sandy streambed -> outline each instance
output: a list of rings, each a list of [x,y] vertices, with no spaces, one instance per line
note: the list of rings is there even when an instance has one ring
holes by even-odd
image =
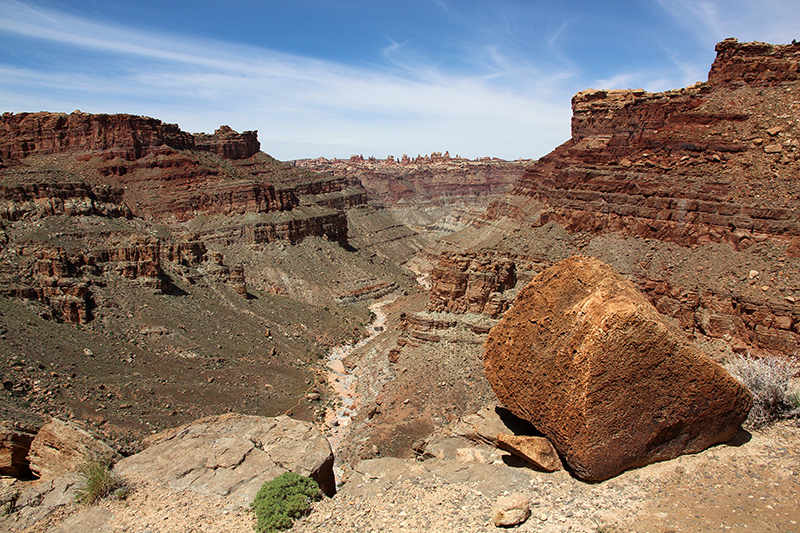
[[[356,390],[357,386],[357,377],[349,373],[344,364],[344,359],[357,349],[362,347],[385,331],[386,315],[383,311],[383,307],[393,302],[393,298],[378,301],[370,305],[369,309],[375,314],[375,320],[367,327],[369,336],[354,344],[348,344],[334,347],[329,350],[326,365],[328,370],[327,375],[328,383],[335,392],[339,401],[327,410],[325,420],[328,438],[335,453],[337,452],[342,439],[350,423],[360,407],[361,399]]]

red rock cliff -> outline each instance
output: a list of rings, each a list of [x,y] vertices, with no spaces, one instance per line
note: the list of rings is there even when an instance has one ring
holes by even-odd
[[[718,55],[707,83],[663,93],[648,93],[642,90],[586,90],[573,97],[572,138],[528,169],[515,186],[515,195],[536,197],[547,205],[541,221],[555,220],[572,231],[616,232],[671,241],[684,245],[725,242],[742,249],[765,237],[787,240],[800,234],[800,186],[797,181],[800,128],[794,118],[800,98],[800,86],[797,81],[800,46],[726,41],[717,46]]]
[[[177,125],[164,123],[152,118],[121,114],[114,115],[81,113],[77,111],[70,114],[60,113],[4,113],[0,119],[0,157],[8,159],[20,159],[35,153],[48,154],[67,151],[106,152],[112,156],[119,156],[129,160],[137,159],[164,146],[176,149],[194,148],[194,140],[191,134],[181,131]]]
[[[735,351],[760,350],[791,354],[800,342],[800,314],[797,278],[792,276],[800,248],[800,120],[800,45],[771,45],[763,43],[740,43],[732,38],[717,45],[717,56],[706,83],[656,94],[640,90],[584,90],[573,98],[572,138],[527,169],[507,201],[494,203],[484,216],[486,225],[505,217],[537,228],[556,221],[585,245],[601,233],[671,242],[688,249],[711,244],[715,261],[726,262],[726,251],[714,243],[729,244],[735,252],[750,252],[770,271],[753,291],[758,273],[748,276],[746,267],[739,267],[735,280],[728,274],[728,286],[702,278],[703,265],[695,265],[694,275],[673,273],[669,264],[662,273],[634,272],[640,287],[663,314],[676,318],[688,334],[726,339]],[[650,264],[650,257],[636,257],[633,244],[628,252],[638,265]]]
[[[201,133],[194,136],[196,149],[210,151],[226,159],[245,159],[252,156],[260,151],[260,144],[257,138],[257,131],[246,131],[241,133],[237,133],[227,125],[223,125],[212,135]]]

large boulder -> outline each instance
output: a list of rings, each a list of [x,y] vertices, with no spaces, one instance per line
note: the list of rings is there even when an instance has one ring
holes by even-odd
[[[103,442],[86,431],[71,423],[52,419],[41,427],[30,445],[27,457],[31,471],[42,479],[52,479],[67,473],[76,471],[80,465],[88,459],[96,459],[108,462],[112,462],[119,458],[117,452]]]
[[[576,256],[563,261],[538,275],[521,291],[514,305],[491,331],[486,341],[485,373],[499,399],[516,415],[529,421],[549,439],[577,477],[589,481],[602,481],[628,469],[698,451],[733,438],[746,417],[753,401],[750,392],[720,366],[694,346],[677,328],[666,321],[634,286],[607,265],[593,258]]]
[[[177,492],[189,490],[226,498],[231,504],[246,506],[251,502],[263,483],[287,471],[310,477],[317,481],[323,491],[330,496],[336,492],[333,468],[334,460],[330,445],[320,430],[310,423],[295,420],[285,416],[270,418],[229,413],[206,418],[151,436],[144,443],[149,446],[143,451],[118,462],[114,470],[123,476],[141,476],[157,483],[164,483]]]

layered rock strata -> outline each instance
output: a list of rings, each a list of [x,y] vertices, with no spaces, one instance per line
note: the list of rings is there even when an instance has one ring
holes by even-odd
[[[649,93],[642,90],[586,90],[573,97],[572,138],[529,168],[515,186],[514,195],[534,197],[547,205],[541,216],[542,223],[552,219],[571,231],[611,232],[670,241],[685,245],[726,242],[739,250],[767,238],[787,240],[800,235],[800,191],[796,181],[800,136],[791,110],[800,102],[800,86],[797,82],[800,46],[725,41],[716,46],[718,54],[707,83],[663,93]],[[739,100],[752,102],[751,107],[738,105]]]
[[[316,205],[337,211],[366,204],[365,190],[352,187],[345,178],[332,177],[289,167],[261,153],[256,131],[238,133],[224,125],[213,134],[189,134],[174,125],[150,118],[127,115],[97,115],[75,112],[71,114],[41,113],[3,114],[0,123],[0,158],[7,160],[6,186],[0,191],[0,216],[14,221],[33,211],[38,216],[57,214],[100,214],[106,216],[134,216],[158,222],[182,223],[204,215],[240,215],[294,211],[303,204]],[[327,236],[346,245],[346,231],[324,232],[342,221],[332,222],[328,216],[298,211],[294,217],[298,222],[271,222],[275,240],[288,236],[293,241],[308,236]],[[27,159],[52,154],[62,159],[47,162]],[[50,166],[59,164],[72,170],[54,173]]]
[[[233,272],[223,262],[222,253],[209,253],[203,241],[172,242],[150,237],[130,236],[107,236],[103,247],[89,247],[79,250],[44,245],[20,247],[12,256],[17,260],[16,264],[5,263],[0,271],[0,294],[7,297],[25,298],[39,301],[51,307],[54,318],[71,323],[84,324],[92,320],[92,311],[97,305],[95,298],[95,286],[102,283],[96,277],[112,275],[138,284],[157,293],[169,291],[172,283],[164,268],[177,269],[206,265],[205,271],[222,282],[230,282],[235,292],[246,295],[246,281],[241,266]]]
[[[475,254],[443,253],[430,275],[431,287],[428,311],[444,311],[456,313],[481,313],[496,318],[509,307],[509,303],[504,292],[514,287],[517,281],[515,263],[508,259],[500,257],[482,256]]]
[[[26,216],[39,217],[65,215],[71,216],[88,215],[116,218],[128,218],[132,215],[123,198],[124,189],[107,186],[90,186],[84,183],[56,183],[43,182],[12,186],[0,186],[0,220],[16,221]]]

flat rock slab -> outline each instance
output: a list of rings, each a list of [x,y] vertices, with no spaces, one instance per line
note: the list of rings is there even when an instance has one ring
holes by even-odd
[[[505,434],[500,433],[497,438],[499,447],[525,460],[534,466],[548,472],[553,472],[562,468],[562,464],[555,449],[550,441],[543,437]]]
[[[248,506],[263,483],[287,471],[291,471],[315,479],[326,494],[332,495],[335,491],[332,450],[323,434],[314,425],[284,416],[272,418],[232,414],[205,418],[152,436],[147,439],[148,448],[117,463],[114,470],[123,476],[130,474],[146,477],[155,482],[165,483],[175,491],[193,490],[199,493],[225,497],[232,505]]]
[[[471,488],[491,497],[496,497],[508,491],[526,489],[543,475],[569,477],[564,471],[554,474],[544,474],[527,468],[507,466],[502,460],[491,464],[476,462],[459,462],[435,458],[422,461],[417,461],[386,457],[360,461],[354,468],[354,474],[362,476],[362,483],[353,479],[345,485],[348,495],[365,494],[372,496],[381,493],[388,484],[443,482],[454,484],[468,484]]]
[[[47,533],[113,533],[114,529],[108,524],[114,517],[113,512],[102,507],[90,507],[83,511],[71,516],[62,523],[47,530]]]
[[[9,487],[11,494],[3,495],[0,490],[0,500],[4,500],[9,496],[13,497],[13,512],[0,514],[0,531],[25,531],[48,520],[53,515],[63,510],[77,507],[75,501],[80,482],[76,473],[69,473],[53,479],[37,481],[32,483],[18,484],[13,487]]]
[[[575,475],[584,480],[601,482],[625,470],[700,450],[733,439],[753,404],[749,391],[719,365],[694,346],[678,328],[667,322],[632,284],[607,265],[590,257],[574,256],[537,275],[520,293],[514,305],[486,337],[485,373],[499,399],[517,416],[529,421],[551,441]]]
[[[498,444],[497,438],[499,434],[536,435],[536,430],[528,421],[519,418],[502,406],[494,404],[490,404],[474,414],[466,416],[456,424],[452,431],[452,435],[477,442],[484,442],[494,445]]]

